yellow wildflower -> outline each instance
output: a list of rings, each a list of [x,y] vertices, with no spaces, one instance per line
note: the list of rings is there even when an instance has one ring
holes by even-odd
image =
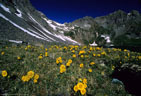
[[[42,59],[44,57],[40,55],[40,56],[37,57],[40,59]]]
[[[7,76],[7,71],[5,70],[2,71],[2,76],[5,77]]]
[[[59,62],[62,63],[62,59],[60,59]]]
[[[22,76],[22,81],[24,82],[28,82],[30,79],[30,77],[26,75],[27,76]]]
[[[115,66],[112,66],[112,70],[116,69],[115,68]]]
[[[124,52],[127,52],[127,49],[124,49]]]
[[[86,52],[83,50],[82,49],[79,53],[79,55],[84,54]]]
[[[93,56],[96,56],[96,54],[93,54]]]
[[[99,57],[102,55],[98,54],[96,55]]]
[[[72,63],[72,60],[70,59],[67,61],[70,63]]]
[[[22,76],[22,81],[26,82],[24,81],[26,81],[26,76]]]
[[[83,80],[84,85],[85,84],[87,84],[87,79],[85,77]]]
[[[75,92],[79,91],[78,90],[78,88],[76,84],[73,89],[74,89]]]
[[[73,53],[75,53],[75,50],[70,51]]]
[[[86,93],[86,89],[81,89],[83,90],[80,90],[81,95],[85,95]]]
[[[130,55],[130,53],[128,53],[128,58]]]
[[[37,83],[37,79],[33,79],[35,80],[32,82]]]
[[[141,56],[138,56],[139,61],[141,58]]]
[[[83,68],[84,66],[83,62],[81,65],[80,63],[80,68]]]
[[[59,56],[56,60],[56,62],[57,64],[62,63],[62,58],[60,57]]]
[[[97,47],[96,50],[101,50],[101,48],[99,47]]]
[[[66,66],[62,64],[60,67],[60,73],[62,73],[66,71]]]
[[[84,84],[79,82],[77,85],[78,89],[80,90],[84,89]]]
[[[65,65],[62,64],[60,67],[60,69],[65,69],[66,68]]]
[[[84,88],[87,88],[87,84],[85,82],[84,84]]]
[[[68,62],[66,65],[66,66],[70,66],[71,63]]]
[[[26,46],[25,51],[28,49]]]
[[[89,50],[92,51],[93,49],[91,46]]]
[[[72,57],[75,58],[76,58],[76,55],[74,53]]]
[[[80,78],[79,77],[78,82],[82,82],[82,79]]]
[[[103,72],[102,70],[101,75],[104,76],[105,74],[104,70]]]
[[[60,69],[60,73],[62,73],[66,71],[66,68],[62,69]]]
[[[6,52],[1,52],[1,55],[4,55],[5,53]]]
[[[56,63],[59,64],[59,60],[56,60]]]
[[[48,55],[48,53],[46,51],[45,54],[46,58]]]
[[[91,62],[90,65],[94,65],[95,63],[96,62]]]
[[[17,59],[20,60],[22,58],[18,56]]]
[[[102,55],[106,55],[106,52],[105,51],[100,54]]]
[[[27,48],[31,48],[31,45],[28,45]]]
[[[92,69],[88,69],[89,72],[92,72]]]
[[[34,74],[34,72],[33,71],[29,71],[27,74],[28,77],[29,75],[29,78],[33,78]]]
[[[81,55],[81,58],[85,57],[83,56],[85,55]]]
[[[39,79],[39,75],[37,74],[35,74],[34,79]]]

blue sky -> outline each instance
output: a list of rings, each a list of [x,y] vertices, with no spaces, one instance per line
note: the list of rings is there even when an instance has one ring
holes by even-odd
[[[122,10],[126,12],[130,12],[132,10],[137,10],[141,12],[141,0],[30,0],[30,1],[35,8],[40,11],[44,13],[48,18],[56,21],[60,23],[69,22],[71,22],[75,20],[86,16],[90,16],[94,17],[108,15],[108,14],[118,10]]]

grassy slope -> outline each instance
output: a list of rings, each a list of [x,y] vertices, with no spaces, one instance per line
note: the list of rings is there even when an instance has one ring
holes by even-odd
[[[135,59],[133,58],[138,58],[137,56],[141,55],[141,54],[127,51],[127,52],[122,51],[119,49],[106,49],[100,48],[100,49],[93,47],[92,48],[85,46],[86,47],[81,47],[75,48],[78,46],[66,46],[66,48],[63,46],[48,46],[47,50],[48,54],[48,57],[44,56],[46,51],[44,47],[27,46],[23,45],[19,46],[11,46],[5,45],[7,46],[1,44],[0,47],[0,53],[4,52],[4,55],[0,54],[0,71],[5,70],[8,72],[8,76],[4,77],[3,78],[1,74],[0,77],[1,84],[0,85],[0,89],[9,94],[14,94],[43,95],[41,96],[50,95],[61,95],[70,96],[74,95],[76,96],[81,95],[80,92],[74,92],[73,87],[78,83],[78,79],[81,78],[86,78],[88,83],[87,82],[87,86],[86,91],[87,89],[86,95],[99,96],[131,96],[125,90],[123,85],[111,83],[112,79],[110,76],[114,70],[111,70],[115,68],[113,67],[121,66],[121,65],[126,62],[134,63],[138,63],[140,59]],[[35,72],[35,73],[39,74],[39,79],[37,83],[34,83],[32,78],[29,82],[24,82],[21,80],[22,76],[28,74],[26,73],[31,70]],[[67,65],[66,64],[69,58],[73,61],[72,62],[70,66],[66,68],[66,72],[62,73],[60,73],[60,69],[59,68],[61,64]],[[64,61],[60,64],[56,64],[56,58],[59,58],[57,57],[62,57],[62,61]],[[86,53],[81,55],[85,56],[83,57],[79,56],[79,51],[84,49]],[[81,68],[80,69],[79,65],[83,62],[84,66],[85,67]],[[41,55],[43,56],[42,60],[37,57]],[[91,61],[96,63],[94,65],[90,65]],[[76,58],[71,57],[74,54],[76,54]],[[106,52],[106,55],[102,55],[102,52]],[[92,72],[89,72],[88,69],[92,69]],[[18,57],[22,58],[19,60],[16,58]],[[76,50],[73,54],[72,50]],[[96,55],[101,54],[101,56]],[[94,57],[93,54],[96,54]],[[24,49],[27,48],[27,50]],[[129,53],[130,55],[127,54]]]

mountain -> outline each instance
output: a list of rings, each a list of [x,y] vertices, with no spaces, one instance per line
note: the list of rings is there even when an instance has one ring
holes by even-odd
[[[18,42],[21,41],[37,44],[47,44],[51,43],[60,44],[70,44],[83,45],[83,44],[95,46],[97,45],[100,46],[137,46],[141,45],[141,15],[138,11],[134,10],[129,13],[127,13],[121,10],[116,11],[106,16],[97,17],[95,18],[88,16],[81,18],[70,23],[61,24],[48,18],[41,12],[35,9],[32,5],[29,0],[0,0],[0,40],[6,40]]]
[[[71,36],[74,39],[82,43],[86,44],[96,43],[101,46],[105,45],[112,46],[140,46],[141,44],[141,15],[138,11],[134,10],[129,13],[127,13],[121,10],[118,10],[106,16],[97,17],[95,18],[87,16],[74,21],[75,22],[70,23],[70,25],[77,26],[69,32],[65,33],[67,36]]]
[[[11,40],[28,42],[33,43],[45,43],[43,44],[50,43],[54,43],[71,44],[75,44],[79,45],[81,44],[73,40],[69,37],[68,36],[64,36],[64,31],[69,31],[69,30],[74,27],[69,27],[64,24],[61,24],[56,22],[49,19],[42,13],[41,12],[36,10],[31,4],[29,0],[0,0],[0,39],[3,40]]]

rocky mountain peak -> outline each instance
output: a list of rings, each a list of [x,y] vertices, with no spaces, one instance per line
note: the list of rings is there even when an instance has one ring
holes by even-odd
[[[140,16],[140,14],[137,10],[133,10],[130,12],[132,16]]]

